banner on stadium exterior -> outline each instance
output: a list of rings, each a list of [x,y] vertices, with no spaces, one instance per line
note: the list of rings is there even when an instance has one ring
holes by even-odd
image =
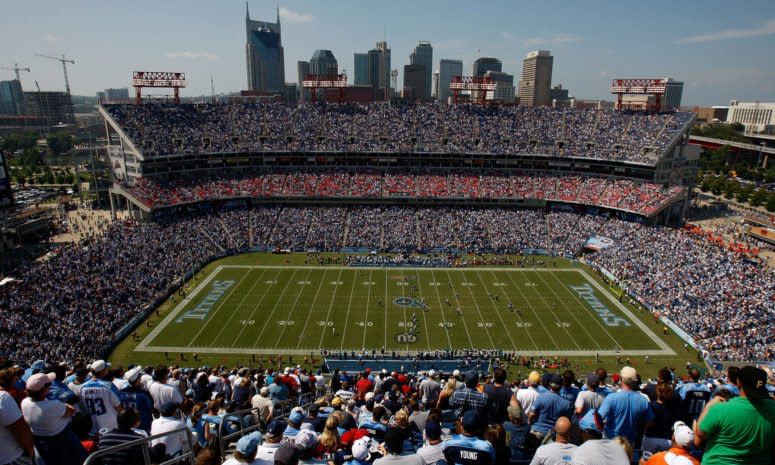
[[[584,245],[586,249],[594,251],[599,251],[608,248],[614,245],[613,239],[603,236],[597,236],[593,235],[588,238]]]

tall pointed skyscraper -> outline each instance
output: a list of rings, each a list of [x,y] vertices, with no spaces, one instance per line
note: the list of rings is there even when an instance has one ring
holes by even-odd
[[[284,51],[281,39],[281,29],[278,5],[276,23],[251,20],[246,2],[246,49],[248,89],[261,92],[283,92],[285,80],[284,71]]]

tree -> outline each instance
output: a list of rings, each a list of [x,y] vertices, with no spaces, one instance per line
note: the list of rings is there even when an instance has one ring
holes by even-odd
[[[34,148],[37,142],[37,137],[35,133],[16,133],[4,137],[2,145],[2,149],[12,153],[18,150],[21,150]]]
[[[766,210],[770,212],[775,212],[775,193],[769,193],[765,206]]]
[[[739,189],[737,193],[737,202],[744,203],[748,202],[755,188],[750,184],[746,184]]]
[[[768,196],[768,192],[765,190],[760,188],[755,191],[751,196],[749,203],[753,206],[759,206],[763,204],[767,200]]]
[[[700,189],[704,192],[709,192],[711,189],[711,184],[714,178],[710,176],[705,176],[702,180],[700,185]]]
[[[20,162],[23,167],[31,169],[32,171],[36,171],[39,166],[43,164],[43,159],[41,153],[37,149],[33,148],[26,148],[20,157]]]
[[[54,153],[58,155],[68,151],[73,148],[75,142],[73,136],[64,132],[56,132],[48,136],[46,140],[50,150]]]
[[[728,179],[724,184],[724,197],[727,199],[732,199],[735,195],[739,188],[739,184],[736,180],[732,179]]]
[[[736,122],[734,122],[729,125],[729,126],[731,129],[737,132],[744,132],[745,128],[745,127],[742,123]]]
[[[721,195],[722,192],[724,188],[724,180],[722,177],[718,176],[713,179],[710,184],[710,188],[713,194],[716,195]]]
[[[26,184],[26,179],[24,175],[20,172],[19,171],[15,177],[17,184],[20,184],[18,185],[22,186]]]

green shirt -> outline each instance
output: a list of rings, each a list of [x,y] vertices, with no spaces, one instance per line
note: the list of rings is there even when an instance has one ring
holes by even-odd
[[[768,399],[758,401],[754,404],[746,398],[736,397],[726,402],[717,404],[711,407],[698,427],[704,433],[708,441],[707,448],[702,460],[702,465],[748,464],[753,465],[760,464],[765,465],[770,464],[774,454],[773,447],[775,440],[775,401]]]

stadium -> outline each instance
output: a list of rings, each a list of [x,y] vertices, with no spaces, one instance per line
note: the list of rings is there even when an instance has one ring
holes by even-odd
[[[503,106],[318,103],[295,106],[248,99],[229,102],[116,104],[100,106],[110,143],[108,151],[115,181],[110,196],[112,210],[126,210],[129,217],[113,222],[102,237],[58,249],[47,261],[28,267],[18,281],[0,287],[0,306],[7,309],[0,349],[12,360],[42,360],[67,360],[98,378],[108,369],[102,359],[133,368],[115,373],[116,379],[162,386],[171,365],[191,404],[227,394],[233,411],[211,425],[221,458],[254,428],[276,436],[277,421],[249,423],[260,407],[249,404],[252,379],[272,385],[273,410],[292,429],[317,393],[332,419],[347,400],[347,409],[359,409],[377,382],[397,385],[381,397],[387,407],[430,384],[439,397],[438,372],[461,386],[465,401],[452,394],[440,424],[454,429],[453,405],[467,405],[481,374],[493,373],[496,387],[506,368],[519,379],[529,372],[527,391],[540,385],[534,367],[547,371],[542,384],[553,390],[600,365],[627,366],[613,381],[640,385],[633,365],[645,376],[665,376],[662,367],[773,360],[775,285],[771,271],[749,251],[725,248],[683,225],[699,157],[687,144],[693,114]],[[397,441],[412,454],[423,441],[422,428]],[[483,419],[462,409],[462,427],[474,430]],[[589,391],[607,377],[604,368],[587,381]],[[152,398],[163,419],[171,415],[168,403]],[[489,423],[509,422],[504,404]],[[381,427],[372,427],[374,436],[391,441]],[[414,400],[436,406],[436,397]],[[479,398],[471,413],[490,402]],[[372,420],[385,414],[374,407]],[[193,442],[189,429],[181,442]]]

